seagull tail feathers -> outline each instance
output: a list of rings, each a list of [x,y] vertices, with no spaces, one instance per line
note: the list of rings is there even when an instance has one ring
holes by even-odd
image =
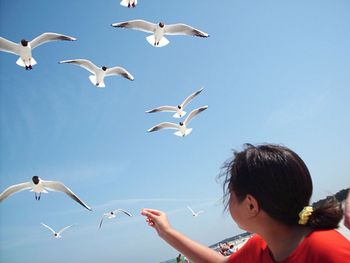
[[[28,65],[30,64],[26,65],[25,62],[21,59],[23,58],[18,58],[18,61],[17,59],[16,64],[22,67],[30,66]],[[30,61],[31,62],[30,65],[33,66],[37,64],[36,60],[33,58],[31,58]]]
[[[161,39],[157,45],[156,46],[155,40],[155,36],[153,35],[149,35],[151,36],[147,36],[146,39],[148,42],[150,44],[155,47],[163,47],[169,44],[169,40],[167,38],[163,37]]]
[[[172,116],[175,118],[180,118],[186,115],[186,112],[184,111],[182,111],[182,115],[180,116],[181,115],[177,112]]]
[[[129,1],[127,0],[122,0],[120,3],[120,5],[125,6],[123,7],[128,7]]]

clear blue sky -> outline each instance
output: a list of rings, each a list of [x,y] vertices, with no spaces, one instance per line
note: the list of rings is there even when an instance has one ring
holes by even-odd
[[[13,195],[0,204],[0,262],[11,262],[157,262],[175,257],[178,253],[162,241],[139,214],[142,207],[150,207],[167,211],[172,225],[192,238],[208,245],[242,232],[223,210],[221,184],[215,181],[223,162],[231,157],[231,149],[241,149],[243,143],[280,143],[293,149],[305,160],[313,176],[314,188],[313,201],[349,186],[350,108],[350,4],[349,0],[273,1],[226,1],[179,0],[175,1],[139,0],[138,6],[131,10],[120,6],[118,0],[90,1],[5,0],[0,2],[0,36],[18,43],[22,38],[32,39],[43,32],[55,32],[77,37],[77,42],[49,42],[34,50],[33,55],[38,63],[30,72],[14,64],[18,57],[0,51],[0,191],[13,184],[29,181],[35,174],[46,180],[61,180],[94,209],[91,213],[61,193],[50,192],[37,202],[29,191]],[[110,23],[142,18],[151,22],[186,23],[211,34],[207,39],[184,36],[169,36],[170,44],[162,48],[154,48],[145,41],[146,33],[132,30],[112,28]],[[192,133],[184,138],[175,137],[170,129],[148,134],[147,129],[162,121],[177,121],[168,113],[145,114],[145,110],[166,104],[176,104],[200,87],[204,87],[203,92],[190,103],[188,110],[205,105],[210,107],[191,122]],[[73,65],[60,65],[57,61],[76,58],[88,58],[99,66],[122,66],[135,76],[134,82],[118,77],[106,78],[106,89],[98,89],[90,84],[88,71]],[[123,216],[107,221],[99,232],[98,225],[103,213],[118,208],[128,209],[135,216],[131,219]],[[73,223],[78,224],[67,230],[60,240],[53,239],[40,222],[57,229]],[[207,211],[197,218],[192,218],[186,204]]]

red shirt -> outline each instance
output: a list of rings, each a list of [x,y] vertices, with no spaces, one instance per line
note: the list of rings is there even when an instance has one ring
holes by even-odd
[[[319,231],[314,231],[307,235],[304,239],[286,259],[281,262],[286,263],[350,263],[350,242],[336,230],[317,230]],[[260,236],[255,235],[238,251],[230,256],[228,262],[231,263],[271,263],[275,262],[272,257],[265,241]]]

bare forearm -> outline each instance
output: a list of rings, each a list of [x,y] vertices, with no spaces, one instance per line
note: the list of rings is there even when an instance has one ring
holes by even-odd
[[[193,262],[208,263],[222,263],[227,262],[227,258],[212,249],[200,244],[197,242],[192,240],[174,229],[169,229],[166,233],[162,233],[161,238],[163,239],[170,245],[183,254]]]

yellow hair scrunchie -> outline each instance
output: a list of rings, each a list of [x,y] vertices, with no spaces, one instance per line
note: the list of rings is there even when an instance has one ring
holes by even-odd
[[[308,221],[310,215],[312,214],[313,210],[312,206],[305,206],[301,212],[299,214],[299,218],[300,218],[298,223],[301,225],[305,225]]]

